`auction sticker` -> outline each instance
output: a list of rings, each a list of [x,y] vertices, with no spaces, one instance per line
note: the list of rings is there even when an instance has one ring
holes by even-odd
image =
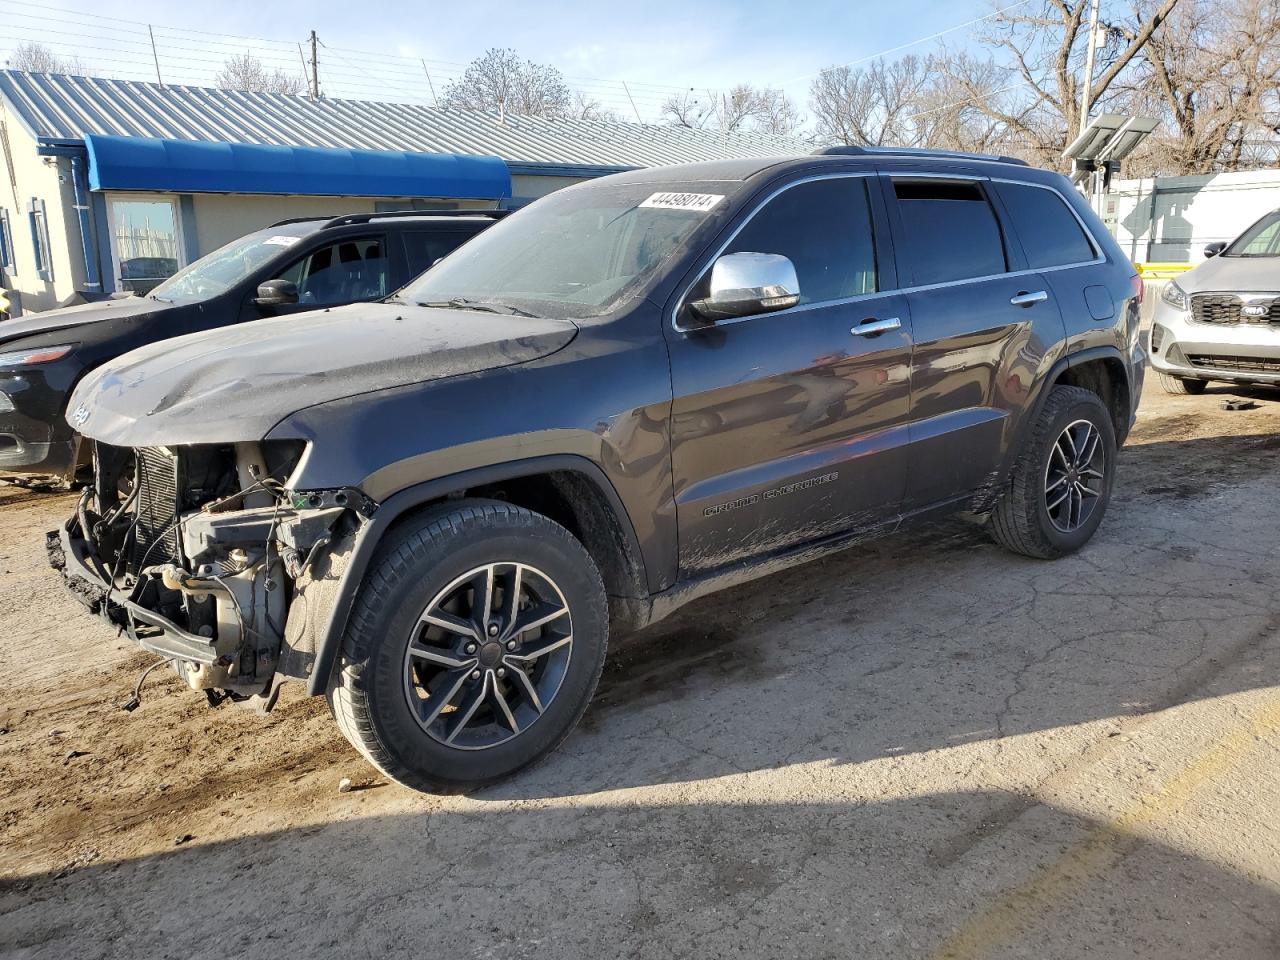
[[[674,192],[659,192],[652,195],[638,205],[643,208],[650,208],[684,210],[703,212],[712,210],[724,199],[724,195]]]
[[[265,245],[290,246],[296,243],[300,238],[292,236],[277,235],[269,237],[262,241]]]

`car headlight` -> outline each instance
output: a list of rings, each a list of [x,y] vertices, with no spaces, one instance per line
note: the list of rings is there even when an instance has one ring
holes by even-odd
[[[1177,309],[1182,310],[1186,309],[1188,305],[1188,296],[1176,282],[1171,280],[1165,284],[1161,292],[1161,299],[1167,304]]]
[[[50,362],[60,359],[70,353],[78,344],[72,344],[36,347],[10,352],[0,353],[0,367],[27,366]]]

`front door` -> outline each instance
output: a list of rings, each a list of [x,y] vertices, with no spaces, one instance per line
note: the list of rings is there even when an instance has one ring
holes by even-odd
[[[184,265],[178,204],[174,198],[139,194],[111,195],[108,199],[112,255],[116,290],[145,295]]]
[[[904,296],[882,292],[886,244],[876,234],[867,177],[839,176],[801,181],[772,196],[718,253],[751,252],[787,255],[796,268],[802,301],[795,308],[700,327],[668,328],[673,381],[672,454],[682,577],[893,518],[899,509],[905,479],[905,432],[909,409],[910,320]],[[711,263],[683,299],[676,319],[689,301],[704,295]],[[856,329],[879,320],[878,332]]]

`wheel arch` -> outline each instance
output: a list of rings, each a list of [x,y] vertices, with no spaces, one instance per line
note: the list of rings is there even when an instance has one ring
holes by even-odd
[[[538,512],[561,524],[580,540],[598,566],[610,600],[611,613],[623,626],[638,625],[647,609],[648,587],[645,563],[637,535],[619,495],[601,468],[584,457],[568,454],[541,457],[484,467],[408,486],[383,501],[357,536],[331,606],[315,639],[315,660],[308,682],[308,694],[317,695],[325,692],[358,590],[377,548],[390,534],[419,515],[453,499],[465,497],[498,500]]]

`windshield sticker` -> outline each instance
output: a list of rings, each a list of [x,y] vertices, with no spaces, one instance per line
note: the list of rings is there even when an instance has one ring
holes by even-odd
[[[724,195],[672,192],[656,192],[638,205],[642,208],[654,208],[663,209],[686,210],[705,212],[712,210],[724,199]]]
[[[272,245],[288,247],[294,244],[301,238],[290,236],[277,235],[266,238],[263,243],[267,245]]]

